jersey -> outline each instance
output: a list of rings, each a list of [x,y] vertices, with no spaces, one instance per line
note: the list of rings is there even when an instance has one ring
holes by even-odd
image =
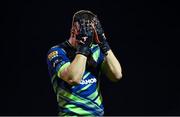
[[[66,82],[60,78],[60,75],[58,76],[64,68],[68,67],[75,57],[76,55],[76,51],[67,40],[64,42],[51,48],[48,52],[47,57],[47,61],[49,73],[50,75],[53,88],[57,96],[58,108],[59,112],[58,115],[63,116],[69,116],[73,115],[82,116],[102,116],[104,113],[104,108],[103,106],[101,93],[99,87],[100,81],[99,77],[101,73],[101,65],[104,59],[104,56],[100,50],[99,46],[94,44],[92,46],[90,49],[92,54],[91,55],[91,56],[87,58],[87,62],[85,71],[81,80],[80,84],[76,85],[71,85]]]

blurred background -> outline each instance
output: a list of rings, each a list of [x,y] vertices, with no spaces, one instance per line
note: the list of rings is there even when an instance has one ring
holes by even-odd
[[[101,79],[101,89],[103,96],[105,108],[105,115],[180,115],[180,108],[179,63],[179,45],[178,41],[180,32],[179,4],[175,1],[153,0],[155,1],[131,0],[118,1],[92,0],[88,1],[84,0],[36,0],[7,0],[0,3],[1,19],[1,33],[0,38],[1,42],[1,62],[0,101],[0,115],[57,115],[57,108],[56,97],[53,91],[47,69],[46,58],[47,51],[53,46],[62,42],[69,38],[72,17],[75,12],[82,9],[90,10],[98,15],[107,36],[110,45],[114,53],[122,65],[123,73],[123,79],[117,83],[111,83],[104,75]]]

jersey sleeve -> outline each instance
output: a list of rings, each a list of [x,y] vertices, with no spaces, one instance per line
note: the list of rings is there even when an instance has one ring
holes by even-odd
[[[70,65],[70,61],[68,57],[67,58],[66,53],[62,48],[56,47],[51,48],[48,52],[47,56],[47,60],[48,68],[50,75],[54,75],[55,73],[59,76],[62,70],[68,66]]]

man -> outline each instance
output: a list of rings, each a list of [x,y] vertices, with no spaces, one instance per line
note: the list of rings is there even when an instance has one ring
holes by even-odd
[[[101,116],[104,114],[101,94],[99,88],[99,77],[101,72],[106,74],[108,78],[109,78],[113,81],[117,81],[122,78],[121,69],[120,64],[113,53],[107,41],[100,23],[96,15],[90,11],[84,10],[80,10],[74,14],[73,18],[70,38],[64,42],[51,48],[48,52],[47,59],[48,67],[52,82],[54,90],[57,96],[57,100],[59,109],[59,116]]]

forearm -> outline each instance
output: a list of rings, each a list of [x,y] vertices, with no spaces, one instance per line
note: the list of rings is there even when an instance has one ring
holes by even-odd
[[[107,52],[107,56],[105,56],[104,64],[105,68],[105,72],[108,77],[112,80],[118,80],[122,78],[122,71],[121,66],[119,62],[113,53],[112,50],[110,50]]]
[[[83,56],[85,55],[77,54],[76,56],[70,65],[62,71],[61,76],[62,78],[70,84],[79,84],[83,76],[85,69],[86,65],[87,57]]]
[[[79,79],[79,81],[82,77],[84,73],[86,64],[87,57],[84,56],[80,54],[77,54],[74,60],[68,68],[69,76],[70,77],[77,79]]]
[[[106,37],[103,29],[98,18],[96,17],[94,20],[95,24],[94,22],[93,26],[95,34],[95,42],[99,45],[101,52],[105,55],[105,59],[102,65],[102,69],[104,73],[108,76],[108,78],[112,79],[114,82],[114,80],[118,80],[122,78],[121,69],[120,63],[119,62],[116,58],[111,49],[107,41],[107,38]]]

